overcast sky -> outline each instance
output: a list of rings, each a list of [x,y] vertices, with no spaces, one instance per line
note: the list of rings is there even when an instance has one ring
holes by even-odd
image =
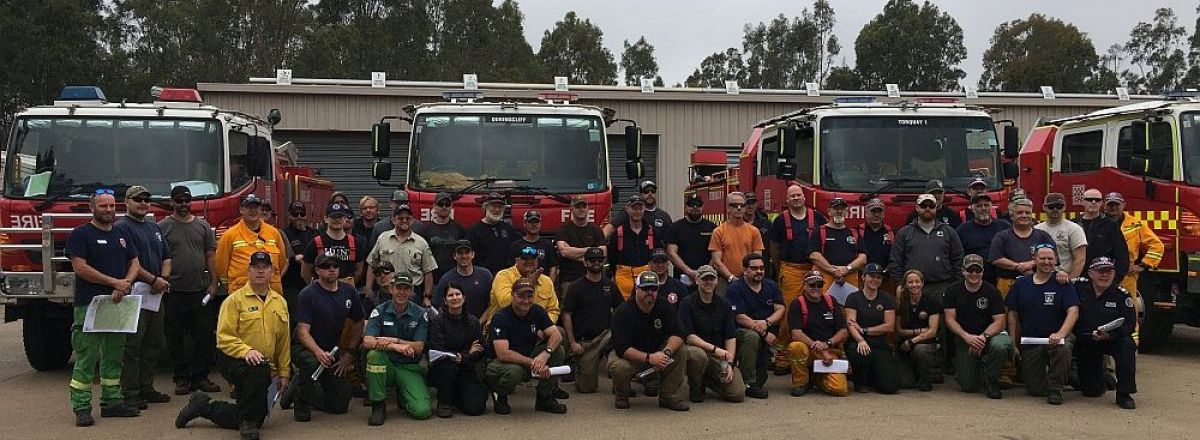
[[[619,63],[623,40],[635,41],[642,35],[655,47],[661,75],[667,85],[683,82],[707,55],[732,47],[740,49],[744,24],[769,21],[782,12],[789,17],[797,16],[804,7],[811,7],[812,1],[752,0],[723,1],[709,0],[518,0],[525,17],[525,32],[534,52],[538,51],[543,33],[572,10],[598,25],[604,33],[604,42]],[[1109,46],[1126,42],[1130,31],[1139,21],[1151,22],[1156,7],[1171,7],[1190,34],[1195,24],[1197,1],[1169,0],[1132,1],[1128,0],[934,0],[936,5],[956,19],[964,31],[964,41],[969,55],[959,66],[967,72],[965,84],[976,84],[982,71],[981,60],[995,29],[1000,23],[1028,17],[1034,11],[1074,24],[1091,37],[1099,53],[1103,54]],[[850,67],[854,65],[854,41],[862,27],[881,11],[887,0],[830,0],[837,19],[835,31],[843,47],[840,55]]]

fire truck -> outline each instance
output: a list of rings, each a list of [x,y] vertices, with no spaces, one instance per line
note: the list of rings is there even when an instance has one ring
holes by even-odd
[[[641,130],[633,120],[616,119],[614,110],[574,103],[578,95],[564,92],[543,92],[538,95],[539,102],[485,102],[481,91],[452,91],[442,94],[446,101],[405,107],[406,116],[386,116],[372,128],[374,162],[371,175],[382,185],[406,189],[415,216],[422,221],[431,221],[435,196],[440,192],[452,193],[453,201],[451,216],[461,224],[472,225],[483,217],[481,202],[488,193],[501,193],[506,199],[506,218],[521,218],[527,211],[536,210],[542,215],[542,234],[552,234],[563,223],[569,221],[571,198],[584,197],[589,203],[589,221],[607,218],[616,192],[610,177],[607,127],[619,122],[628,123],[625,129],[626,178],[635,179],[643,177],[641,153]],[[407,149],[406,172],[402,183],[391,183],[391,164],[385,160],[390,154],[391,118],[407,121],[412,127]]]
[[[1193,92],[1169,95],[1165,100],[1138,103],[1041,123],[1031,131],[1020,154],[1020,184],[1036,202],[1050,192],[1060,192],[1068,197],[1068,217],[1082,212],[1082,192],[1094,187],[1105,193],[1117,190],[1126,200],[1126,213],[1149,225],[1165,245],[1163,260],[1156,270],[1143,272],[1137,281],[1144,314],[1141,326],[1139,349],[1150,352],[1166,342],[1176,322],[1200,327],[1200,216],[1200,116],[1200,95]]]
[[[994,121],[989,109],[960,103],[956,98],[932,97],[881,103],[873,97],[839,97],[829,105],[801,109],[756,123],[734,166],[728,167],[724,151],[695,151],[692,156],[691,183],[685,193],[701,195],[706,217],[718,223],[725,217],[725,195],[731,191],[754,192],[770,218],[786,211],[786,189],[791,183],[802,186],[808,207],[824,213],[831,198],[841,197],[850,204],[847,221],[852,227],[865,221],[865,203],[876,196],[886,204],[885,223],[894,228],[901,227],[930,179],[941,180],[947,191],[945,204],[961,214],[969,205],[964,188],[978,177],[988,182],[988,192],[999,207],[1007,204],[1006,189],[1016,178],[1017,130],[1011,121]],[[997,124],[1002,128],[1003,151],[997,136]]]
[[[219,234],[239,220],[239,199],[252,192],[271,202],[278,212],[293,201],[325,203],[332,191],[332,183],[315,178],[312,170],[296,166],[296,152],[290,143],[274,145],[271,130],[282,118],[277,110],[272,110],[265,121],[252,115],[203,104],[198,90],[175,88],[154,88],[156,99],[153,103],[108,103],[101,88],[93,86],[67,86],[53,104],[25,109],[15,114],[4,158],[3,191],[0,195],[0,286],[6,322],[22,319],[25,356],[33,368],[43,371],[65,367],[71,354],[70,333],[75,276],[63,251],[66,237],[74,227],[91,220],[88,202],[97,189],[112,189],[120,202],[131,185],[146,186],[153,195],[151,215],[161,219],[170,214],[169,195],[172,186],[188,186],[194,198],[192,212],[206,219]]]

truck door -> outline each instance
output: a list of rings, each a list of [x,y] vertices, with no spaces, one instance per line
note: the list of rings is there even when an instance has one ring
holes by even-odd
[[[1181,168],[1177,162],[1175,128],[1170,119],[1159,121],[1151,121],[1146,124],[1147,150],[1137,150],[1142,143],[1132,141],[1132,120],[1113,124],[1110,133],[1114,133],[1115,155],[1114,167],[1106,168],[1100,188],[1105,192],[1120,191],[1126,200],[1126,213],[1146,222],[1162,239],[1166,248],[1160,270],[1179,270],[1176,234],[1176,227],[1179,214],[1175,184],[1182,177],[1176,174]],[[1131,158],[1136,156],[1147,158],[1148,164],[1145,178],[1126,172]]]
[[[1067,199],[1067,218],[1074,218],[1083,208],[1082,196],[1085,189],[1094,186],[1099,187],[1101,169],[1107,146],[1105,140],[1107,136],[1105,123],[1079,127],[1073,127],[1060,131],[1055,146],[1051,165],[1053,178],[1051,180],[1049,191],[1062,193]],[[1039,219],[1045,220],[1043,200],[1033,200],[1035,209],[1039,214]]]

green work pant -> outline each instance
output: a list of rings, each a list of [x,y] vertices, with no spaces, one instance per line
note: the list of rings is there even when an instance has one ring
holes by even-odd
[[[333,368],[326,368],[315,382],[310,377],[320,364],[315,355],[298,344],[292,344],[293,362],[297,367],[298,373],[292,386],[298,386],[297,401],[308,403],[314,408],[327,413],[340,414],[347,412],[352,395],[351,386],[347,378],[336,375]]]
[[[161,311],[155,311],[141,310],[139,320],[137,333],[126,335],[123,366],[121,381],[121,386],[126,399],[143,398],[142,393],[153,390],[154,369],[163,352],[165,341],[165,313]]]
[[[850,340],[845,343],[843,347],[846,357],[851,366],[852,373],[850,377],[856,386],[872,385],[880,394],[895,394],[898,390],[900,381],[894,353],[884,336],[873,336],[866,339],[871,349],[870,354],[865,356],[858,353],[856,341]]]
[[[1020,352],[1020,369],[1026,385],[1026,389],[1029,395],[1039,397],[1046,396],[1049,391],[1062,391],[1066,382],[1070,367],[1072,355],[1073,338],[1068,338],[1061,344],[1052,346],[1048,345],[1022,345]]]
[[[575,358],[576,370],[575,390],[580,393],[595,393],[598,387],[598,379],[601,368],[606,364],[607,353],[611,350],[611,333],[608,329],[598,336],[586,341],[579,341],[583,348],[583,352]]]
[[[688,355],[687,374],[689,390],[691,394],[701,395],[705,393],[705,388],[711,389],[723,400],[731,402],[740,402],[744,400],[746,388],[741,372],[730,363],[727,368],[733,368],[733,379],[728,383],[722,383],[723,372],[720,361],[712,355],[695,346],[687,345],[685,349]]]
[[[914,344],[910,351],[896,350],[896,364],[901,388],[912,388],[922,382],[930,384],[935,383],[937,379],[942,373],[942,358],[938,356],[939,344],[931,343]]]
[[[426,384],[421,366],[417,363],[393,363],[385,350],[370,350],[366,357],[366,383],[369,401],[373,403],[383,403],[386,399],[388,386],[395,386],[398,391],[398,398],[403,399],[403,405],[411,417],[420,420],[430,417],[431,413],[431,398]]]
[[[73,410],[91,409],[92,387],[97,363],[99,363],[101,393],[101,405],[107,407],[123,402],[121,386],[122,367],[126,334],[120,333],[84,333],[83,328],[87,305],[75,307],[71,338],[75,361],[70,384],[70,398]]]
[[[979,392],[984,384],[997,384],[1001,376],[1005,361],[1011,357],[1013,347],[1010,336],[1006,333],[1002,333],[988,339],[984,349],[980,356],[971,355],[969,346],[960,338],[954,337],[955,351],[955,378],[963,392]]]
[[[687,349],[682,347],[679,351],[672,354],[673,361],[664,369],[656,373],[661,379],[661,389],[659,397],[660,402],[672,403],[683,401],[680,391],[686,377],[688,354]],[[617,396],[629,396],[632,378],[641,372],[651,368],[649,364],[641,362],[633,363],[621,357],[614,357],[608,364],[609,372],[612,379],[613,390]]]
[[[487,365],[485,369],[485,380],[492,391],[501,396],[506,396],[512,393],[518,384],[532,379],[530,368],[523,365],[508,363],[493,359]],[[552,376],[548,379],[537,379],[536,396],[538,400],[553,399],[553,393],[557,385],[557,378]],[[565,360],[565,348],[560,344],[551,354],[546,364],[551,367],[563,365]],[[545,339],[532,350],[535,355],[544,352],[547,348]]]
[[[770,352],[770,346],[763,337],[751,330],[743,328],[736,329],[735,337],[737,341],[737,350],[735,354],[738,367],[741,371],[748,386],[755,387],[760,387],[764,385],[769,374],[768,370],[772,364],[772,356]],[[777,330],[768,330],[768,333],[773,333]]]

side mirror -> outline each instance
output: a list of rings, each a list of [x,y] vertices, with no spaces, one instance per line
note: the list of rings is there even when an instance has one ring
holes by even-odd
[[[625,164],[626,179],[630,180],[638,180],[644,178],[644,170],[642,161],[639,159],[637,160],[627,160]]]
[[[372,156],[378,158],[385,158],[390,156],[390,136],[391,134],[390,123],[386,122],[381,122],[372,125]]]
[[[1147,122],[1144,120],[1136,120],[1131,122],[1131,147],[1133,151],[1137,152],[1148,151],[1147,134]]]
[[[372,170],[371,174],[373,178],[379,181],[391,180],[392,168],[392,164],[386,161],[380,160],[375,160],[372,165]]]
[[[1003,178],[1007,180],[1010,179],[1016,180],[1019,176],[1019,164],[1015,162],[1006,162],[1002,164],[1002,172]]]
[[[1131,175],[1145,177],[1148,167],[1148,161],[1145,156],[1135,155],[1130,157],[1128,163],[1123,171]]]
[[[279,109],[275,108],[270,110],[268,114],[267,120],[270,126],[274,127],[280,123],[282,119],[281,113]]]
[[[251,137],[247,146],[247,156],[246,171],[249,176],[254,177],[266,177],[270,175],[271,169],[272,153],[270,143],[266,138],[260,137]]]
[[[640,127],[630,125],[625,128],[624,139],[625,143],[626,155],[627,160],[631,161],[640,160],[642,154],[641,145],[642,131]]]
[[[1016,126],[1010,125],[1006,125],[1002,127],[1003,154],[1006,159],[1016,159],[1019,157],[1020,147],[1018,138],[1019,130]]]
[[[786,161],[779,162],[776,172],[776,177],[787,182],[793,181],[796,177],[797,164],[793,161],[790,160]]]
[[[780,145],[779,159],[786,159],[788,160],[795,159],[797,152],[796,148],[797,144],[798,131],[795,127],[787,126],[779,129]]]

